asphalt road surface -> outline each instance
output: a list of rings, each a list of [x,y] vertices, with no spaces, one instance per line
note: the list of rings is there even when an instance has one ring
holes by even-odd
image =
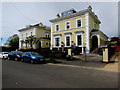
[[[3,60],[2,63],[2,88],[117,88],[118,86],[118,73],[114,72],[111,72],[99,70],[91,69],[76,67],[70,67],[53,65],[43,64],[36,64],[24,63],[19,61]]]

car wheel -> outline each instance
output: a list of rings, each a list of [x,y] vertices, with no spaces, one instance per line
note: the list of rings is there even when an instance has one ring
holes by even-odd
[[[5,59],[3,55],[3,61]]]
[[[34,62],[35,61],[31,60],[31,64],[34,64]]]
[[[24,58],[21,58],[21,61],[24,62]]]
[[[10,57],[8,57],[8,60],[10,60]]]
[[[16,57],[13,59],[16,61],[19,59]]]

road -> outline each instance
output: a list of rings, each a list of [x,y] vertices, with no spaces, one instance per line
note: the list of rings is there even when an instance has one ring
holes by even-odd
[[[53,65],[43,64],[36,64],[24,63],[19,61],[3,60],[2,63],[2,88],[117,88],[118,86],[118,73],[116,72],[111,72],[99,70],[91,69],[76,67],[70,67]]]

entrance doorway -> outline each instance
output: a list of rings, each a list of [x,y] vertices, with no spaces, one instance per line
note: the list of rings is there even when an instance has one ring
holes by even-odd
[[[39,49],[41,49],[41,40],[39,43]]]
[[[98,48],[98,37],[97,36],[93,36],[92,39],[92,47],[93,49]]]

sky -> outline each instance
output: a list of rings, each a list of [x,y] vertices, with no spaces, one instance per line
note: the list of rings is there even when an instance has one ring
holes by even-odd
[[[30,25],[36,24],[42,22],[44,25],[51,26],[51,22],[50,24],[49,20],[55,18],[55,16],[56,14],[69,9],[73,8],[77,11],[79,11],[85,9],[90,5],[92,6],[93,10],[100,20],[101,21],[100,30],[104,32],[104,33],[110,37],[118,36],[118,3],[116,2],[2,2],[2,6],[0,2],[0,12],[2,9],[2,14],[0,14],[0,19],[2,16],[2,24],[0,27],[1,31],[0,32],[2,31],[2,33],[0,36],[1,37],[3,38],[3,43],[6,42],[7,38],[12,35],[15,34],[19,34],[18,30],[25,27],[26,25]]]

